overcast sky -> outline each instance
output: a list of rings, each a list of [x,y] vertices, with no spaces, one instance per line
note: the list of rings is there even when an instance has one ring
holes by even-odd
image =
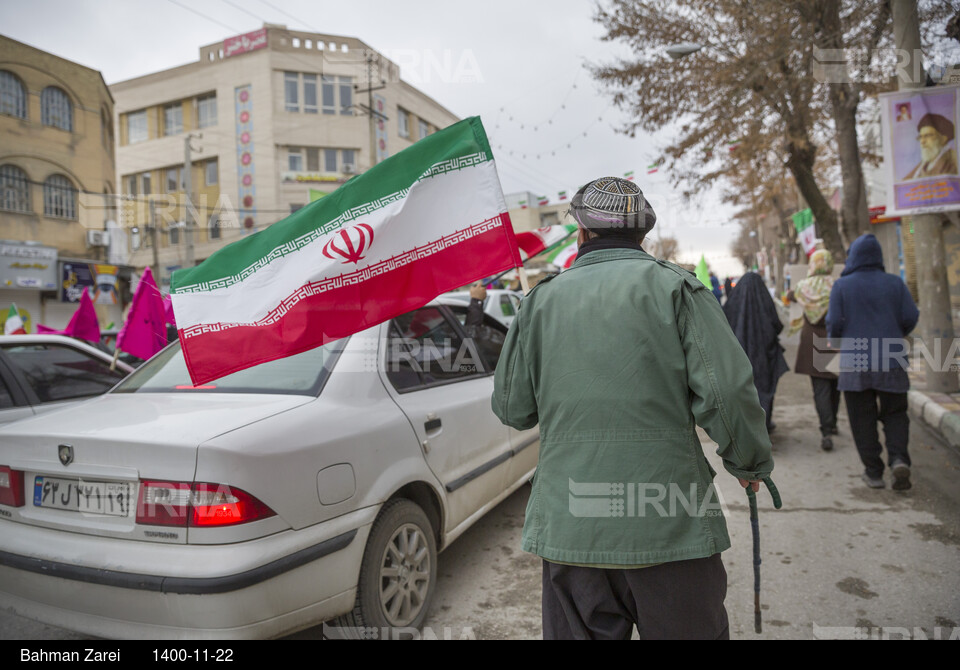
[[[337,0],[31,0],[27,2],[0,1],[0,33],[102,72],[108,84],[198,60],[199,47],[259,28],[265,22],[283,24],[293,29],[356,37],[401,64],[401,76],[462,118],[478,114],[487,128],[505,192],[530,191],[556,201],[559,190],[573,191],[588,180],[602,176],[621,176],[630,170],[659,213],[659,233],[679,239],[682,260],[695,263],[703,252],[719,275],[742,273],[741,265],[729,256],[729,247],[738,227],[729,221],[731,209],[720,204],[714,192],[685,204],[672,190],[668,173],[647,174],[647,166],[658,157],[665,138],[639,135],[632,139],[618,132],[625,116],[610,103],[610,94],[593,82],[584,64],[610,62],[624,47],[600,41],[603,29],[592,19],[595,3],[588,0],[487,0],[479,3],[427,0]]]

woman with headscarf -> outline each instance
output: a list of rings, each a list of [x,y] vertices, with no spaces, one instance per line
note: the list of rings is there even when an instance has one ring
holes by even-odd
[[[834,263],[831,253],[822,248],[811,255],[806,278],[797,283],[795,289],[788,294],[788,299],[798,303],[803,310],[800,342],[794,372],[811,376],[815,406],[820,420],[821,447],[825,452],[833,449],[832,436],[837,434],[837,415],[840,398],[837,375],[826,369],[835,354],[827,349],[827,337],[825,319],[828,310],[830,296],[834,281],[832,275]]]
[[[752,272],[745,274],[734,287],[723,309],[729,323],[753,367],[754,379],[760,403],[766,414],[767,431],[772,431],[775,427],[772,421],[773,402],[779,378],[789,369],[783,354],[784,348],[780,345],[778,336],[783,328],[775,305],[760,275]]]

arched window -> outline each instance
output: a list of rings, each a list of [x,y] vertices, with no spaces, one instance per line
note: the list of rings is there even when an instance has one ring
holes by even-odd
[[[17,77],[8,71],[0,70],[0,114],[4,114],[26,119],[26,98],[23,85]]]
[[[62,175],[52,175],[45,180],[43,188],[44,194],[44,215],[49,216],[68,219],[77,219],[76,196],[77,192],[70,181]]]
[[[25,212],[31,211],[29,186],[29,182],[25,173],[19,168],[13,165],[5,164],[0,167],[0,209]]]
[[[68,96],[63,90],[56,87],[48,87],[41,92],[41,118],[43,125],[56,127],[68,131],[72,131],[72,105]]]

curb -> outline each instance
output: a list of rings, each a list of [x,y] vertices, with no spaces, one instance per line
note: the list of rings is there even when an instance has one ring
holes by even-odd
[[[909,413],[914,418],[922,421],[930,428],[939,434],[950,446],[960,449],[960,415],[951,412],[934,401],[920,391],[910,390],[908,394]]]

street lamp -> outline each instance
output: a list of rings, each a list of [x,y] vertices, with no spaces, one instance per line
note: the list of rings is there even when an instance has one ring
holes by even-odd
[[[672,59],[676,60],[696,52],[704,48],[703,45],[696,43],[681,43],[667,47],[666,52]]]

